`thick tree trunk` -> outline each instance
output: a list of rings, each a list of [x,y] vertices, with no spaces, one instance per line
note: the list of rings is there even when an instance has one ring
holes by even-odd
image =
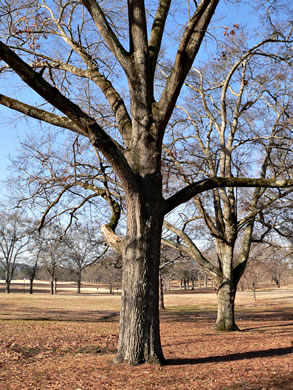
[[[127,200],[127,235],[124,243],[123,260],[122,289],[120,324],[118,350],[116,362],[127,362],[134,365],[146,362],[153,363],[163,363],[164,359],[161,346],[159,323],[159,278],[160,248],[163,218],[161,210],[161,200],[158,196],[161,192],[161,185],[155,176],[147,175],[150,177],[142,179],[141,192],[128,195]]]
[[[218,308],[217,318],[215,328],[220,331],[234,331],[239,330],[235,322],[235,316],[234,312],[235,304],[235,298],[237,285],[239,278],[235,280],[233,268],[233,258],[234,246],[223,241],[217,240],[217,253],[220,259],[221,263],[221,267],[222,275],[218,275],[217,280]]]
[[[234,310],[235,304],[236,286],[234,286],[232,281],[226,279],[220,281],[218,285],[218,291],[217,289],[218,299],[218,307],[217,318],[215,326],[216,330],[223,331],[235,331],[239,330],[239,329],[235,322],[235,317]]]
[[[51,280],[51,293],[53,296],[54,292],[54,280]]]

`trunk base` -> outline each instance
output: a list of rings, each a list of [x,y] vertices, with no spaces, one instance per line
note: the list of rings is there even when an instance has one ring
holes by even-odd
[[[223,320],[221,321],[217,321],[214,327],[216,331],[224,331],[229,332],[236,331],[240,331],[239,327],[235,323],[227,322]]]
[[[146,359],[134,360],[125,359],[124,357],[118,354],[117,355],[113,362],[116,364],[127,363],[132,366],[136,366],[147,363],[149,364],[164,365],[166,364],[166,359],[162,356],[160,357],[156,355],[151,356]]]
[[[240,331],[235,321],[235,316],[234,312],[235,306],[235,302],[236,286],[231,279],[227,278],[226,279],[222,279],[217,282],[219,287],[217,291],[218,296],[217,300],[218,306],[217,319],[215,325],[215,329],[218,331],[225,331],[229,332],[236,331]]]

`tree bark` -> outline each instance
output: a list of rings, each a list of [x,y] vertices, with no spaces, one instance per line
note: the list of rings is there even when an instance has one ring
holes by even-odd
[[[10,293],[10,289],[11,281],[10,280],[6,280],[6,287],[5,291],[6,293]]]
[[[221,265],[221,273],[218,274],[217,281],[218,307],[217,318],[215,326],[216,329],[222,331],[232,331],[239,330],[235,322],[234,306],[237,284],[240,278],[237,278],[233,269],[233,261],[234,245],[218,239],[216,242],[217,252]],[[231,242],[235,243],[233,235],[233,228],[228,233]]]
[[[224,279],[219,281],[217,293],[218,295],[218,307],[217,318],[215,326],[216,330],[223,331],[238,331],[239,329],[235,322],[235,316],[234,311],[235,303],[236,287],[232,280]]]
[[[127,194],[127,232],[123,248],[123,266],[121,307],[119,341],[116,362],[126,361],[134,366],[145,362],[154,363],[164,363],[160,339],[159,318],[159,277],[160,249],[163,219],[163,214],[161,210],[161,200],[158,196],[161,192],[161,176],[158,183],[156,175],[148,175],[141,179],[140,193]]]

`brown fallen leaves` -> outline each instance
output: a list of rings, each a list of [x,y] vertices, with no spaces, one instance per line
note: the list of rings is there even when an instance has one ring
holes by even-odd
[[[0,389],[15,390],[48,390],[52,389],[73,390],[119,390],[166,389],[170,390],[203,389],[252,390],[293,389],[293,310],[289,305],[263,308],[244,309],[238,316],[238,323],[243,332],[218,333],[213,330],[215,311],[167,310],[162,313],[161,328],[163,349],[168,362],[166,366],[146,365],[131,367],[125,364],[115,365],[113,361],[117,344],[118,319],[105,321],[103,315],[93,312],[86,318],[77,314],[71,320],[65,319],[55,311],[55,320],[42,319],[1,319],[0,324]]]

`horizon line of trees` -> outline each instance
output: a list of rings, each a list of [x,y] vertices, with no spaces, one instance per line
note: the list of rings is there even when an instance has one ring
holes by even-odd
[[[77,286],[77,293],[81,292],[81,282],[93,280],[108,283],[111,294],[114,283],[121,282],[121,258],[113,253],[108,253],[107,248],[97,251],[97,247],[104,247],[103,240],[91,242],[90,228],[83,228],[77,223],[75,234],[64,237],[60,227],[54,230],[55,235],[40,236],[29,230],[26,225],[31,226],[31,219],[22,219],[20,214],[10,214],[10,218],[5,218],[2,212],[2,221],[0,245],[2,254],[0,254],[0,279],[4,280],[6,284],[5,291],[9,293],[11,281],[15,279],[27,279],[30,285],[29,290],[32,294],[34,279],[51,280],[51,293],[57,293],[57,281],[74,281]],[[269,245],[265,248],[263,243],[258,243],[253,246],[251,258],[238,289],[255,289],[259,283],[266,279],[270,279],[278,287],[288,278],[292,264],[292,252],[285,248]],[[216,281],[209,277],[204,268],[193,258],[169,246],[162,246],[160,273],[160,308],[164,308],[163,291],[167,291],[171,281],[179,280],[182,289],[206,287],[209,279],[213,288]],[[10,248],[10,255],[15,251],[15,255],[3,260],[3,239],[5,239],[6,246]],[[212,256],[213,252],[210,248],[204,256]],[[19,243],[19,247],[15,246]]]

